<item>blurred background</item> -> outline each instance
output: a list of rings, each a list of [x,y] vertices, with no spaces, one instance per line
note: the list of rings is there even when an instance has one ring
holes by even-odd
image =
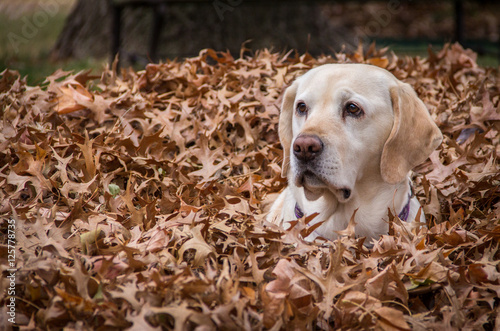
[[[242,48],[254,50],[266,47],[276,51],[296,50],[300,53],[308,52],[315,55],[354,50],[361,41],[366,47],[374,40],[379,48],[389,46],[398,56],[411,55],[426,56],[428,45],[438,51],[444,43],[457,41],[479,53],[480,65],[499,67],[500,49],[500,1],[447,0],[443,1],[393,0],[369,1],[331,1],[297,0],[279,1],[247,0],[193,0],[189,1],[133,0],[0,0],[0,71],[6,68],[15,69],[27,76],[30,84],[39,84],[57,69],[74,70],[93,69],[96,74],[119,53],[121,66],[131,66],[140,70],[146,63],[198,55],[200,49],[211,48],[220,51],[228,50],[237,58]]]

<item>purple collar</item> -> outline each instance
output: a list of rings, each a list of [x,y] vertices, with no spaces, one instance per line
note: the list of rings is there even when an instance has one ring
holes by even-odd
[[[401,211],[398,216],[402,221],[407,222],[408,222],[408,216],[409,218],[411,200],[413,196],[413,189],[411,189],[411,191],[409,195],[408,196],[408,200],[406,204]],[[304,213],[296,202],[294,212],[295,210],[295,217],[298,219],[304,217]]]
[[[401,211],[398,216],[402,221],[407,222],[408,222],[408,216],[409,218],[411,200],[412,196],[413,196],[411,192],[408,197],[408,200],[406,204]]]
[[[304,214],[303,212],[300,208],[297,202],[295,205],[295,217],[298,219],[302,218],[303,216],[304,218]]]

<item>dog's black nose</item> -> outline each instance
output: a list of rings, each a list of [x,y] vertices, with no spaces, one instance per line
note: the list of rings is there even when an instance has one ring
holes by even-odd
[[[294,154],[298,160],[303,161],[310,161],[319,155],[320,155],[323,150],[323,144],[321,140],[317,136],[313,135],[299,135],[295,140],[293,144],[293,150]]]

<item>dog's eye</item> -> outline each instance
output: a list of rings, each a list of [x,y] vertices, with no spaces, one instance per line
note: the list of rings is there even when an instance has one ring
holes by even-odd
[[[296,110],[299,116],[300,115],[306,115],[308,111],[308,109],[307,105],[303,102],[298,102],[296,106]]]
[[[352,102],[348,102],[345,107],[345,114],[350,115],[348,116],[358,117],[362,115],[363,114],[363,110],[356,104]]]

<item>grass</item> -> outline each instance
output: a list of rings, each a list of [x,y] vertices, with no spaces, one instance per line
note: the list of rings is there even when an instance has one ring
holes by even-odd
[[[428,47],[430,46],[435,53],[443,48],[443,42],[433,41],[428,42],[424,41],[404,41],[388,39],[384,39],[382,40],[377,40],[377,46],[382,47],[387,47],[399,56],[419,56],[424,58],[428,56]],[[496,67],[500,66],[500,46],[491,42],[484,42],[480,44],[477,42],[467,42],[464,46],[466,48],[471,48],[475,51],[482,48],[482,52],[478,52],[477,64],[483,67]]]
[[[92,59],[57,62],[51,60],[50,54],[59,34],[63,29],[65,20],[75,1],[69,0],[45,1],[44,3],[55,4],[53,8],[42,7],[39,1],[18,0],[15,4],[0,4],[0,72],[7,68],[19,71],[22,76],[27,76],[29,86],[42,83],[44,79],[58,69],[78,71],[90,69],[101,70],[104,61]]]

